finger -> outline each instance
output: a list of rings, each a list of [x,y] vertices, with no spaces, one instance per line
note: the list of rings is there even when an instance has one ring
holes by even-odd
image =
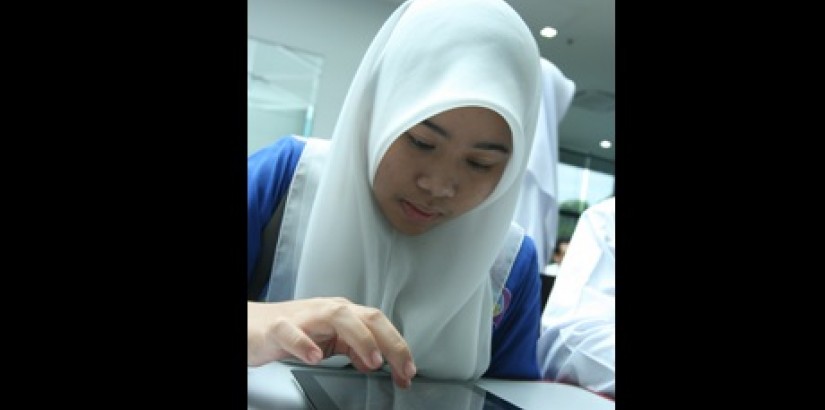
[[[361,359],[358,355],[353,352],[350,356],[351,362],[355,368],[359,371],[363,373],[367,373],[373,371],[374,369],[369,368]],[[411,381],[404,376],[399,375],[395,370],[391,372],[393,382],[397,385],[402,388],[407,388],[411,385]]]
[[[392,378],[395,384],[400,387],[405,389],[410,387],[409,386],[411,385],[411,380],[403,376],[400,376],[394,369],[391,374],[392,374]]]
[[[393,378],[399,386],[406,387],[417,372],[411,352],[405,340],[384,314],[378,309],[366,307],[360,307],[362,310],[362,319],[370,330],[384,356],[392,369]]]
[[[330,324],[334,327],[337,338],[333,352],[337,354],[345,354],[351,357],[357,355],[360,359],[361,364],[365,365],[368,369],[373,370],[383,365],[384,360],[381,354],[379,346],[372,334],[372,330],[363,322],[359,314],[357,314],[359,306],[347,302],[333,307],[334,311],[331,315]]]
[[[310,364],[317,364],[323,357],[323,352],[317,344],[302,330],[291,322],[285,321],[280,321],[273,325],[268,336],[273,344],[280,347],[284,352]]]
[[[363,362],[357,354],[350,355],[351,362],[355,368],[359,371],[363,373],[368,373],[374,371],[367,366]],[[406,389],[411,385],[411,381],[393,371],[391,374],[393,382],[400,387]]]
[[[352,364],[358,371],[366,373],[375,370],[369,366],[370,365],[365,364],[359,355],[353,351],[349,356]]]

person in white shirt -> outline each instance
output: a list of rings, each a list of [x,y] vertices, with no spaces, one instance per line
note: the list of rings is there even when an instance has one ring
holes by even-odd
[[[570,241],[570,237],[557,238],[550,261],[547,263],[541,273],[541,309],[544,310],[550,294],[552,290],[559,267],[563,259]]]
[[[586,209],[582,214],[575,229],[541,319],[542,332],[536,349],[543,377],[554,381],[574,384],[615,399],[615,195]]]

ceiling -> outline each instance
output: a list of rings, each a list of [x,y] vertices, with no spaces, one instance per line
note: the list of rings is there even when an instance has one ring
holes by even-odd
[[[555,64],[576,86],[576,93],[572,104],[559,126],[559,145],[561,149],[572,151],[615,162],[615,115],[614,106],[615,86],[615,0],[506,0],[520,14],[534,34],[542,56]],[[558,35],[550,40],[538,34],[544,26],[551,26],[558,31]],[[599,144],[604,138],[614,143],[610,149],[602,149]],[[375,0],[400,5],[405,0]]]

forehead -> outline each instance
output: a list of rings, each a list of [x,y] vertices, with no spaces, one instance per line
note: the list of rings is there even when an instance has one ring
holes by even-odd
[[[480,107],[459,107],[442,112],[429,118],[426,123],[434,125],[435,130],[447,137],[457,136],[462,137],[470,137],[489,140],[509,145],[513,137],[509,126],[504,118],[499,114],[491,109]]]

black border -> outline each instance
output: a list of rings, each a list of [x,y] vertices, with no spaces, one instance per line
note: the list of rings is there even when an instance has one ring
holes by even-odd
[[[20,355],[48,389],[31,397],[42,407],[51,399],[65,403],[105,403],[111,398],[138,407],[156,407],[160,396],[164,407],[242,408],[245,404],[246,252],[246,76],[247,2],[222,4],[112,4],[88,6],[40,5],[26,15],[38,15],[37,30],[23,42],[29,56],[9,57],[10,65],[25,68],[20,76],[8,75],[9,81],[20,85],[27,97],[13,102],[15,107],[31,109],[32,115],[11,139],[31,142],[31,147],[6,151],[8,157],[20,161],[14,174],[26,178],[27,193],[5,195],[28,210],[32,216],[10,211],[7,215],[26,224],[29,235],[12,240],[32,253],[20,275],[32,283],[13,287],[22,298],[21,309],[33,307],[45,314],[25,317],[33,330],[18,332],[32,354]],[[54,375],[60,383],[48,382]]]

